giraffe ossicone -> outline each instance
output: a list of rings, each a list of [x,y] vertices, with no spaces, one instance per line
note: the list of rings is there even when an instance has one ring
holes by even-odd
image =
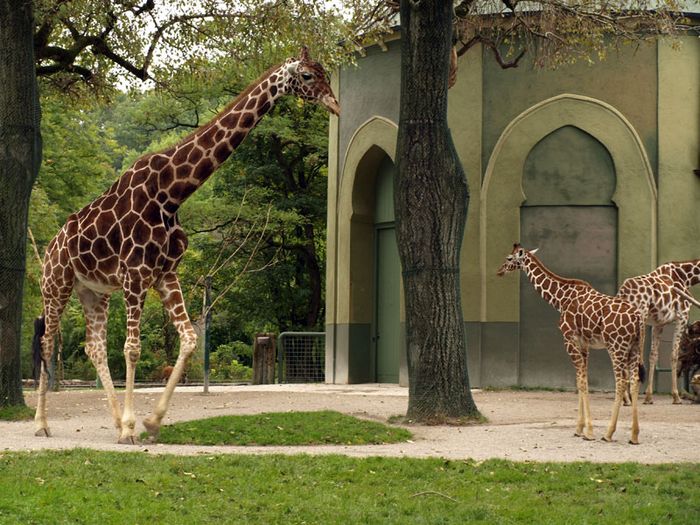
[[[632,423],[630,443],[638,444],[639,427],[637,403],[640,376],[644,371],[640,358],[639,343],[642,337],[644,319],[634,306],[620,298],[602,294],[585,281],[560,277],[552,272],[530,251],[525,250],[517,242],[496,274],[500,276],[521,269],[526,275],[542,298],[560,312],[559,327],[564,338],[565,346],[575,368],[579,403],[577,424],[575,434],[589,440],[594,438],[588,389],[588,353],[590,348],[606,348],[612,362],[615,380],[615,397],[610,422],[604,440],[611,441],[616,428],[620,409],[627,386],[631,384],[632,398]]]
[[[178,221],[177,211],[182,203],[205,182],[218,167],[225,161],[280,97],[290,94],[321,104],[332,114],[339,115],[340,107],[330,87],[327,73],[319,63],[311,59],[305,46],[298,57],[292,57],[264,73],[210,121],[170,148],[140,157],[106,192],[76,213],[72,214],[47,247],[42,271],[43,322],[37,323],[36,361],[41,367],[35,423],[36,435],[50,436],[46,410],[47,368],[53,349],[53,340],[59,328],[60,317],[71,294],[75,290],[84,310],[86,322],[86,352],[95,366],[106,393],[115,426],[120,432],[118,443],[135,443],[134,381],[136,364],[140,356],[140,319],[147,290],[154,287],[180,336],[180,351],[169,380],[151,415],[143,421],[150,435],[157,435],[175,387],[182,375],[188,358],[194,350],[197,338],[187,313],[176,269],[187,247],[187,238]],[[126,385],[123,413],[117,398],[107,363],[106,334],[109,295],[119,289],[124,291],[127,314],[127,334],[124,350],[126,365]]]

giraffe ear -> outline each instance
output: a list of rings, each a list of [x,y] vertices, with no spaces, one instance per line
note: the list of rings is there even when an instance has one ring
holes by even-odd
[[[536,249],[530,250],[530,254],[534,254],[540,249],[538,248],[534,248]]]
[[[297,72],[300,62],[301,61],[294,61],[287,65],[286,69],[290,74],[295,75]]]
[[[301,49],[299,57],[301,61],[308,61],[309,59],[308,49],[307,46],[303,45]]]

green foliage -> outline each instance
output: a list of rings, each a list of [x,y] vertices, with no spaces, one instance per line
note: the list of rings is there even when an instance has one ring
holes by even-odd
[[[194,321],[201,315],[202,277],[211,274],[215,303],[212,313],[211,340],[213,349],[237,340],[247,344],[255,332],[321,328],[323,312],[322,307],[325,249],[325,205],[328,113],[316,106],[291,99],[283,101],[261,123],[220,170],[179,210],[180,219],[189,236],[189,248],[179,269],[185,300]],[[104,99],[81,100],[62,96],[45,86],[43,99],[44,166],[32,196],[30,223],[40,255],[69,215],[89,203],[142,154],[169,146],[217,114],[232,98],[271,65],[298,51],[298,40],[304,31],[315,32],[320,18],[297,24],[300,33],[286,34],[281,24],[279,39],[254,50],[247,41],[235,43],[241,55],[211,56],[206,61],[190,57],[184,66],[164,73],[170,80],[168,88],[126,94],[114,92],[109,103]],[[136,372],[139,380],[156,379],[163,365],[175,362],[178,341],[157,298],[149,293],[142,321],[142,355]],[[62,320],[63,348],[66,377],[93,379],[96,375],[83,352],[85,332],[82,309],[75,297],[69,301]],[[41,313],[40,264],[29,248],[25,304],[23,374],[29,376],[31,360],[29,356],[33,317]],[[114,379],[124,378],[125,308],[119,293],[111,300],[108,330],[108,358]],[[108,5],[73,2],[58,9],[67,17],[76,17],[84,28],[95,27],[103,20],[103,14],[92,16],[95,9],[109,10]],[[291,23],[290,14],[316,8],[303,2],[275,3],[275,9],[262,24]],[[241,358],[216,371],[227,377],[245,379],[249,372],[239,365],[250,365],[250,360]],[[317,57],[337,56],[334,42],[316,38],[317,47],[310,51]],[[201,378],[201,353],[188,368],[188,379]],[[54,2],[47,0],[38,6],[39,18],[57,15],[49,10]],[[141,36],[129,34],[123,45],[134,47]],[[88,57],[83,65],[97,64],[102,58]],[[252,12],[265,2],[250,1]],[[270,35],[254,37],[267,41]]]
[[[401,524],[594,523],[616,525],[623,523],[695,523],[698,509],[697,488],[700,483],[700,472],[695,464],[660,465],[568,463],[519,463],[497,460],[487,461],[372,457],[356,458],[337,455],[203,455],[189,456],[73,450],[32,453],[3,453],[0,458],[0,523],[78,523],[108,525],[131,521],[176,524],[235,522],[251,524],[314,523],[333,524],[366,523]]]
[[[223,416],[168,425],[162,428],[159,437],[159,443],[205,445],[306,445],[333,444],[356,445],[404,442],[412,437],[411,433],[399,427],[392,427],[376,422],[359,419],[333,411],[319,411],[317,412],[291,412],[236,416]]]
[[[219,345],[215,351],[210,355],[210,367],[211,379],[223,381],[249,381],[252,377],[252,350],[251,346],[241,341],[237,341],[227,344]]]
[[[359,43],[387,30],[387,22],[382,15],[388,8],[374,0],[346,0],[342,3],[305,0],[160,0],[156,2],[116,2],[105,0],[36,0],[34,8],[38,31],[35,39],[38,73],[53,88],[82,95],[88,87],[101,93],[112,94],[114,85],[123,85],[135,79],[154,79],[170,85],[184,85],[183,77],[197,83],[212,75],[211,60],[224,62],[228,69],[240,69],[242,63],[258,71],[284,58],[305,44],[313,46],[313,54],[332,66],[347,59]]]

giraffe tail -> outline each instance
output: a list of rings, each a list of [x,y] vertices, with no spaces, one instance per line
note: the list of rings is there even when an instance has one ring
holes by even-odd
[[[691,295],[685,291],[679,288],[674,288],[677,294],[687,301],[699,308],[700,308],[700,301],[697,300]]]
[[[646,370],[644,364],[640,361],[638,365],[638,369],[639,383],[642,384],[646,381]]]
[[[45,362],[42,355],[42,349],[41,340],[45,333],[46,326],[44,314],[34,320],[34,334],[32,344],[33,366],[32,373],[35,383],[37,383],[40,375],[42,362],[44,364],[45,368],[48,372],[48,363]]]

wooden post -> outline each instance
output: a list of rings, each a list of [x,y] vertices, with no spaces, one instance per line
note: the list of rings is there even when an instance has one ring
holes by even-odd
[[[272,333],[259,333],[255,335],[253,351],[253,384],[270,384],[274,383],[276,350],[275,345],[275,335]]]

